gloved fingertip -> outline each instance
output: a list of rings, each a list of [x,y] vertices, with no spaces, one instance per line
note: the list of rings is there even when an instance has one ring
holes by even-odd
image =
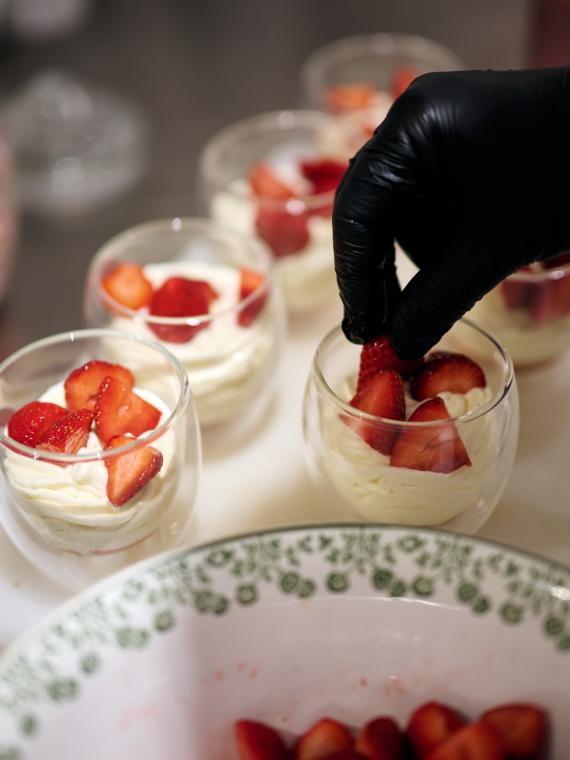
[[[344,334],[349,341],[355,344],[363,344],[365,341],[365,325],[361,320],[350,315],[345,315],[342,321],[342,329]]]

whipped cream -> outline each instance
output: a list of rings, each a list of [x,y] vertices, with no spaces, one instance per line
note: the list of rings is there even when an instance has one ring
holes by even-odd
[[[570,348],[570,314],[541,324],[537,323],[525,309],[507,309],[499,289],[494,289],[475,305],[467,316],[482,327],[489,330],[507,349],[515,365],[520,366],[530,365],[551,359]]]
[[[186,343],[174,343],[161,341],[170,352],[176,356],[187,371],[190,387],[196,403],[201,425],[217,424],[236,414],[263,389],[275,360],[278,340],[277,328],[270,310],[266,310],[247,327],[238,325],[235,312],[221,313],[235,306],[239,299],[240,279],[239,269],[230,266],[200,262],[179,262],[144,265],[144,274],[155,287],[160,287],[168,277],[179,276],[207,281],[219,294],[210,306],[210,315],[215,317]],[[113,317],[112,328],[155,340],[158,336],[148,327],[143,314],[140,318]],[[134,344],[129,355],[130,364],[140,371],[148,370],[148,380],[152,383],[152,369],[148,367],[148,353],[147,348]]]
[[[325,127],[319,131],[318,140],[319,149],[324,153],[344,158],[352,156],[369,140],[376,128],[380,125],[387,115],[393,103],[393,98],[388,92],[379,90],[376,94],[373,101],[367,108],[350,111],[346,111],[332,117]]]
[[[302,313],[314,309],[337,293],[333,262],[332,229],[331,218],[313,214],[307,221],[309,236],[309,240],[306,246],[294,254],[276,259],[276,268],[288,308],[294,313]],[[227,189],[216,194],[212,201],[212,217],[221,223],[244,234],[256,236],[256,225],[257,203],[246,180],[234,180]],[[280,168],[280,174],[286,180],[285,172]]]
[[[472,389],[467,394],[441,393],[451,417],[458,417],[457,428],[471,460],[471,467],[464,466],[448,474],[429,472],[391,466],[389,458],[372,448],[355,432],[341,420],[336,410],[327,409],[323,427],[325,449],[323,464],[331,481],[345,502],[351,505],[359,515],[367,520],[420,526],[441,525],[454,518],[469,507],[475,506],[480,502],[484,484],[498,477],[498,446],[501,437],[497,422],[491,413],[469,418],[474,411],[487,403],[492,397],[489,387]],[[407,397],[407,410],[408,416],[419,403]]]
[[[153,440],[152,446],[161,451],[163,458],[161,470],[144,488],[123,506],[117,508],[109,502],[106,492],[107,469],[102,460],[80,462],[63,467],[56,464],[27,457],[7,449],[4,467],[5,477],[12,497],[29,522],[51,547],[83,554],[111,551],[128,547],[151,534],[158,526],[175,495],[180,473],[175,454],[175,439],[172,431],[166,431],[159,439]],[[134,389],[138,394],[161,411],[161,423],[171,412],[157,395],[145,389]],[[49,388],[42,396],[40,400],[66,406],[63,382]],[[78,454],[100,452],[103,447],[96,434],[91,432],[86,445]]]

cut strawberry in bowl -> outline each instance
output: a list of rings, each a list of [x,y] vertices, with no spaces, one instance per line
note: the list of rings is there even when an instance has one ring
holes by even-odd
[[[296,194],[293,188],[287,183],[280,179],[276,171],[269,165],[265,163],[257,163],[251,169],[248,178],[251,187],[254,194],[260,198],[276,200],[288,200]]]
[[[133,388],[135,380],[131,371],[121,365],[111,363],[106,361],[92,360],[73,370],[66,379],[64,384],[66,404],[70,411],[85,409],[95,410],[96,400],[100,385],[106,377],[114,377],[129,388]]]
[[[361,352],[357,385],[358,392],[370,378],[382,370],[393,370],[405,378],[420,367],[424,361],[423,357],[417,360],[409,360],[401,359],[396,353],[388,336],[383,335],[370,341],[364,345]]]
[[[97,434],[104,444],[108,444],[112,438],[129,433],[136,437],[155,428],[159,423],[162,413],[155,407],[149,403],[116,378],[109,376],[103,381],[98,392],[95,408],[95,425]]]
[[[336,113],[356,111],[366,109],[372,106],[377,95],[377,89],[373,84],[355,82],[348,84],[341,84],[328,87],[326,93],[326,102],[329,109]]]
[[[502,741],[507,757],[513,760],[536,760],[545,744],[548,731],[547,718],[544,710],[537,705],[525,703],[513,703],[496,707],[483,713],[480,717],[480,721],[495,731]]]
[[[412,67],[406,66],[398,66],[394,68],[392,76],[391,89],[391,93],[394,99],[396,99],[404,93],[410,85],[418,76],[418,71]]]
[[[330,158],[319,158],[310,160],[304,160],[300,162],[300,169],[302,176],[311,183],[313,193],[317,194],[331,192],[335,191],[338,186],[348,167],[346,163]]]
[[[38,443],[38,449],[69,455],[76,455],[80,449],[86,446],[94,417],[93,411],[86,409],[79,409],[68,414],[52,423],[43,434]]]
[[[108,472],[107,493],[110,502],[115,506],[122,506],[132,499],[160,472],[163,462],[163,456],[160,451],[149,445],[145,445],[115,456],[107,456],[104,461]],[[111,438],[104,451],[110,452],[133,443],[135,439],[129,436],[119,435]]]
[[[485,388],[487,383],[484,372],[476,362],[462,354],[448,352],[444,355],[436,353],[435,357],[428,356],[426,362],[416,371],[411,381],[410,388],[412,397],[417,400],[423,400],[434,397],[443,392],[464,394],[475,388]]]
[[[149,328],[163,341],[175,343],[185,343],[189,341],[201,330],[205,329],[208,325],[207,321],[196,324],[189,324],[182,320],[192,317],[204,317],[209,314],[210,306],[217,297],[217,293],[207,281],[193,280],[183,277],[170,277],[154,292],[150,305],[150,315],[181,320],[182,324],[148,321]]]
[[[380,418],[397,421],[405,419],[405,402],[403,382],[399,374],[392,370],[382,370],[371,377],[357,392],[350,402],[354,408]],[[381,420],[375,421],[343,414],[341,419],[372,448],[383,454],[390,454],[398,431],[397,426]]]
[[[327,718],[323,718],[316,723],[305,733],[300,737],[295,746],[294,760],[325,760],[336,753],[352,750],[354,746],[354,740],[349,730],[340,722]]]
[[[273,208],[260,204],[256,220],[256,233],[262,240],[266,242],[276,258],[282,258],[298,253],[306,247],[309,241],[309,232],[307,224],[307,216],[305,212],[297,213],[291,213],[285,208]]]
[[[247,269],[240,270],[240,284],[239,299],[240,303],[249,298],[257,291],[259,293],[245,305],[241,306],[237,318],[238,324],[243,327],[247,327],[251,326],[261,313],[267,301],[268,292],[265,286],[266,278],[262,273]]]
[[[410,717],[406,732],[407,737],[412,748],[420,760],[429,756],[430,752],[440,746],[449,738],[463,727],[467,723],[456,710],[449,706],[438,702],[428,702],[417,708]]]
[[[56,404],[38,401],[34,401],[25,405],[12,414],[8,422],[7,431],[9,437],[16,441],[32,448],[36,446],[47,429],[55,422],[67,416],[68,412],[65,408]]]
[[[508,760],[508,756],[505,754],[503,745],[500,739],[494,731],[482,723],[471,723],[457,731],[449,738],[425,756],[425,760]]]
[[[406,760],[406,746],[404,742],[404,737],[397,723],[391,717],[379,717],[367,723],[359,733],[356,743],[356,750],[369,760]]]
[[[117,265],[101,279],[101,285],[104,291],[115,301],[122,306],[132,310],[138,310],[146,307],[150,304],[153,292],[152,284],[145,275],[142,267],[135,263],[125,262]]]
[[[283,740],[276,730],[262,723],[248,720],[240,720],[235,723],[234,732],[240,760],[290,760],[290,755]]]

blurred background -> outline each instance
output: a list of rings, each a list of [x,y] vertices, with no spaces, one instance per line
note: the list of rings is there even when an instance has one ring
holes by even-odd
[[[564,63],[570,32],[570,2],[563,0],[443,0],[245,0],[9,0],[0,0],[0,124],[15,157],[12,179],[6,153],[0,155],[0,191],[4,194],[0,236],[9,241],[18,225],[13,271],[0,309],[0,358],[31,340],[80,325],[83,279],[87,265],[103,241],[133,224],[154,218],[202,213],[196,175],[198,153],[208,137],[224,125],[261,111],[298,106],[303,102],[299,70],[309,54],[320,45],[344,36],[380,31],[422,34],[451,48],[469,68],[503,68]],[[41,179],[71,122],[79,156],[60,163],[59,181],[77,189],[54,205]],[[91,120],[96,121],[100,144],[93,138]],[[7,280],[0,261],[0,275]]]

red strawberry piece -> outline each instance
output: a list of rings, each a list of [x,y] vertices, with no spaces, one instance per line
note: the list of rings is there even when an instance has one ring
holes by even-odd
[[[161,416],[161,412],[132,391],[129,387],[113,377],[106,377],[101,385],[97,397],[95,409],[95,423],[96,431],[104,444],[108,444],[113,437],[129,433],[136,437],[147,431],[155,428],[159,422]]]
[[[399,373],[402,377],[406,377],[421,366],[424,360],[423,357],[418,360],[409,360],[401,359],[396,353],[388,337],[384,335],[370,341],[363,346],[360,357],[360,363],[358,380],[357,385],[357,392],[373,375],[382,370],[393,370]]]
[[[354,83],[350,84],[332,86],[327,89],[326,98],[328,108],[335,112],[340,112],[360,110],[365,109],[371,106],[377,94],[377,89],[372,85],[368,83]]]
[[[476,362],[461,354],[448,352],[443,356],[436,354],[435,358],[428,356],[426,361],[415,373],[410,384],[410,391],[414,399],[419,400],[435,397],[441,392],[466,393],[473,388],[486,386],[486,379],[483,371]]]
[[[8,436],[21,443],[30,447],[35,447],[44,433],[54,422],[67,416],[67,410],[56,404],[38,401],[33,401],[22,407],[12,414],[8,422]]]
[[[42,436],[38,444],[39,449],[71,455],[75,454],[86,445],[94,416],[93,410],[85,409],[79,409],[52,423]]]
[[[543,261],[542,264],[545,269],[555,269],[560,267],[564,267],[570,264],[570,252],[566,252],[557,256]]]
[[[286,200],[295,195],[294,191],[288,184],[281,180],[274,170],[267,163],[257,163],[251,169],[249,175],[249,181],[254,194],[261,198],[277,200]]]
[[[240,760],[287,760],[289,753],[279,734],[272,728],[262,723],[245,720],[240,720],[235,723],[234,731]]]
[[[257,214],[256,223],[256,231],[259,237],[266,242],[276,257],[280,258],[294,254],[305,248],[309,240],[309,233],[306,213],[296,214],[291,213],[285,208],[273,208],[265,204],[261,204]]]
[[[418,76],[418,72],[413,68],[405,66],[397,66],[394,70],[392,75],[391,92],[394,99],[395,99],[402,95],[409,86]]]
[[[155,291],[150,306],[150,313],[155,316],[175,318],[193,317],[207,315],[211,303],[218,295],[208,282],[180,277],[172,277],[167,279],[159,289]],[[197,332],[208,326],[206,322],[195,325],[183,324],[161,324],[149,322],[149,326],[160,339],[174,343],[186,343],[195,336]]]
[[[244,300],[257,291],[262,289],[265,279],[264,275],[258,272],[247,269],[242,269],[240,273],[240,289],[239,298],[240,302]],[[265,290],[254,298],[245,306],[241,308],[238,314],[238,324],[244,327],[250,326],[257,317],[265,305],[267,298],[267,291]]]
[[[531,316],[538,324],[543,324],[553,320],[558,319],[570,313],[570,274],[565,274],[561,273],[562,277],[552,277],[546,280],[541,280],[531,284],[532,289],[529,310]]]
[[[417,428],[410,427],[402,430],[394,444],[391,454],[390,462],[391,466],[442,473],[450,473],[463,466],[471,466],[471,462],[467,452],[454,424],[431,427]],[[409,418],[409,422],[427,422],[450,419],[445,403],[439,398],[434,398],[426,401],[417,408]]]
[[[353,750],[342,750],[326,757],[326,760],[366,760],[366,756],[360,753]]]
[[[392,370],[383,370],[371,377],[355,395],[350,403],[355,408],[373,415],[394,420],[405,420],[405,402],[403,382],[399,374]],[[350,427],[371,447],[384,454],[389,454],[393,447],[397,432],[391,424],[355,418],[343,414],[342,419]]]
[[[347,168],[347,164],[330,158],[318,159],[301,161],[300,166],[301,174],[311,183],[312,187],[313,193],[317,194],[335,191]]]
[[[528,306],[532,292],[535,286],[533,283],[515,279],[508,279],[499,284],[499,291],[503,299],[505,306],[509,309],[523,309]]]
[[[545,744],[547,732],[547,722],[544,710],[532,704],[514,703],[497,707],[486,712],[481,716],[480,721],[494,730],[502,741],[507,756],[513,760],[530,760],[536,757]]]
[[[421,760],[426,757],[434,749],[439,746],[464,726],[465,722],[455,710],[444,704],[436,702],[430,702],[422,705],[414,711],[410,718],[406,733],[412,748]]]
[[[145,276],[141,267],[134,263],[125,262],[118,265],[102,278],[102,286],[109,296],[121,305],[133,310],[137,310],[149,305],[152,297],[153,289],[152,285]]]
[[[113,364],[105,361],[93,360],[72,371],[66,379],[64,384],[66,403],[69,410],[74,411],[81,409],[87,409],[94,410],[98,391],[101,384],[105,377],[114,377],[122,383],[130,388],[134,386],[135,378],[129,370],[121,365]]]
[[[298,741],[295,747],[294,760],[323,760],[336,753],[353,749],[354,741],[349,731],[343,724],[328,718],[323,718],[311,727]]]
[[[504,752],[502,742],[494,731],[482,723],[471,723],[458,731],[432,751],[425,755],[426,760],[506,760],[507,756]]]
[[[370,760],[404,760],[405,755],[404,738],[400,729],[393,719],[386,717],[379,717],[366,724],[359,735],[356,742],[356,750]]]
[[[162,467],[163,457],[160,451],[149,445],[144,445],[124,454],[105,458],[105,463],[108,473],[107,485],[106,489],[109,500],[114,506],[121,506],[131,499],[155,477]],[[112,438],[105,450],[109,451],[126,445],[133,442],[133,438],[120,435]]]

